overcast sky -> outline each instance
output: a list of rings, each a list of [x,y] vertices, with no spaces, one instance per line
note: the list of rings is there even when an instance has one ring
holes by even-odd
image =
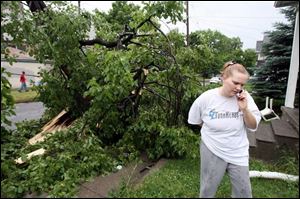
[[[228,37],[239,37],[243,43],[243,49],[251,48],[255,49],[256,45],[256,41],[263,39],[263,33],[266,31],[274,30],[273,26],[275,22],[281,22],[288,23],[284,16],[284,15],[280,13],[280,8],[274,8],[274,1],[189,1],[189,29],[191,33],[197,30],[205,30],[209,29],[213,30],[217,30]],[[112,1],[81,1],[81,8],[91,11],[96,8],[103,11],[108,11],[111,7]],[[186,34],[186,26],[183,22],[175,25],[169,24],[162,24],[162,30],[166,33],[170,29],[178,28],[180,32]],[[78,1],[73,1],[73,4],[78,5]],[[133,2],[138,4],[140,2]]]

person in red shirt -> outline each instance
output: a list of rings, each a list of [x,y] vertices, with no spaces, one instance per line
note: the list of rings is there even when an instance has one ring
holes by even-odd
[[[19,91],[20,93],[22,90],[29,91],[27,90],[26,79],[25,73],[23,70],[22,73],[20,76],[21,87]]]

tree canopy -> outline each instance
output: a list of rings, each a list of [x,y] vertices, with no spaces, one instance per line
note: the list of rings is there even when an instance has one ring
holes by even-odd
[[[234,38],[230,38],[226,36],[218,31],[213,31],[209,29],[207,30],[195,31],[190,34],[190,44],[191,48],[193,48],[199,61],[191,63],[198,73],[202,74],[204,77],[208,77],[212,75],[217,75],[221,69],[224,63],[230,60],[233,60],[245,66],[249,71],[252,75],[252,68],[255,66],[256,54],[254,50],[249,49],[242,51],[242,43],[238,37]]]

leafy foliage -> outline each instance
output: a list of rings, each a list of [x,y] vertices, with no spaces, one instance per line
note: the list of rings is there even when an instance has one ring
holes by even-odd
[[[86,131],[84,135],[77,134],[82,127],[82,122],[78,121],[66,132],[61,131],[49,138],[46,142],[32,146],[27,144],[27,139],[33,135],[20,134],[14,138],[11,142],[4,145],[5,151],[1,151],[1,171],[2,175],[1,184],[1,193],[8,197],[20,197],[26,192],[49,192],[49,196],[58,197],[70,197],[75,195],[78,183],[100,173],[104,174],[111,171],[114,167],[116,163],[105,151],[99,139],[90,132]],[[36,156],[29,160],[23,165],[15,165],[14,161],[19,155],[23,156],[27,153],[42,147],[46,150],[45,157]],[[11,146],[11,152],[8,151],[8,145]],[[31,120],[27,125],[33,125]],[[24,133],[29,131],[24,129]]]
[[[15,114],[13,110],[14,104],[14,100],[11,94],[11,85],[8,80],[7,77],[11,76],[10,75],[10,73],[5,71],[5,68],[2,68],[1,66],[1,132],[4,131],[4,126],[3,128],[2,124],[6,124],[9,125],[12,123],[6,118],[8,117],[14,114]],[[1,134],[2,136],[2,133]]]
[[[12,75],[8,72],[1,65],[1,144],[3,143],[6,136],[10,132],[4,127],[5,123],[7,125],[11,125],[11,121],[8,120],[8,117],[14,115],[15,113],[13,109],[14,107],[14,100],[11,94],[11,85],[7,78],[11,76]],[[4,58],[7,59],[11,66],[14,61],[15,61],[14,57],[10,56],[8,51],[6,47],[8,46],[4,43],[4,42],[8,36],[9,35],[3,34],[9,31],[11,27],[8,24],[6,20],[7,20],[8,14],[4,12],[2,12],[2,9],[4,9],[8,6],[6,2],[1,2],[1,55],[4,55]]]
[[[255,51],[248,49],[244,51],[242,49],[242,43],[239,38],[229,38],[218,31],[213,31],[209,29],[207,30],[195,31],[190,34],[190,45],[196,55],[195,57],[199,59],[194,62],[194,67],[197,73],[200,73],[203,77],[208,77],[219,74],[219,72],[224,63],[230,60],[233,60],[244,65],[247,69],[253,67],[254,67],[256,58]]]

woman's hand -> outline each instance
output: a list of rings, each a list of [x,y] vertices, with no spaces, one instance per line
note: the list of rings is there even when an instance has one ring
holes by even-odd
[[[244,90],[242,90],[242,92],[237,94],[236,96],[237,98],[238,104],[240,111],[243,111],[247,109],[247,104],[246,91]]]
[[[257,127],[257,123],[255,118],[252,113],[248,110],[247,104],[247,100],[246,95],[247,97],[246,91],[242,91],[241,93],[237,94],[237,100],[240,111],[244,112],[243,113],[243,118],[245,123],[248,128],[252,129],[256,129]]]

